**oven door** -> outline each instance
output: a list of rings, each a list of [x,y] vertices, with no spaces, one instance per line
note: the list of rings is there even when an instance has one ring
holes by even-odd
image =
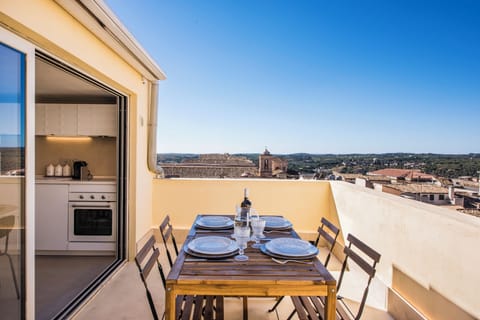
[[[69,202],[68,233],[68,238],[70,242],[112,242],[116,241],[116,227],[117,223],[116,204],[113,202]]]

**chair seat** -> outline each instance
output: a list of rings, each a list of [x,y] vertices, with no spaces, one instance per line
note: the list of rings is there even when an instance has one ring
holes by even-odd
[[[320,250],[320,252],[324,257],[319,258],[324,262],[324,266],[327,267],[331,258],[334,257],[333,252],[340,230],[340,229],[330,222],[326,218],[322,217],[321,222],[321,226],[318,227],[317,232],[317,237],[315,241],[310,241],[311,244],[318,247],[320,243],[320,240],[325,241],[326,244],[328,244],[325,250]],[[280,297],[270,310],[269,308],[268,312],[273,312],[277,307],[283,299],[285,297]],[[295,311],[294,310],[288,319],[290,319],[294,315]],[[322,254],[325,252],[327,254]]]
[[[376,270],[376,266],[380,259],[381,255],[353,235],[348,234],[347,238],[349,245],[344,248],[345,257],[337,284],[337,292],[340,292],[341,284],[347,268],[347,261],[351,261],[352,264],[356,264],[362,271],[368,275],[366,285],[357,311],[355,315],[344,302],[342,296],[337,296],[336,302],[336,319],[341,320],[347,320],[360,319],[363,311],[371,282],[375,275]],[[290,315],[288,319],[291,319],[296,312],[300,320],[323,319],[325,303],[326,301],[325,297],[309,296],[311,297],[295,296],[290,297],[296,309]]]
[[[222,296],[181,295],[176,297],[176,319],[183,320],[191,319],[196,320],[204,319],[207,320],[224,320],[224,301]]]
[[[305,297],[293,296],[291,298],[295,308],[295,312],[296,312],[300,320],[304,320],[323,319],[325,301],[325,297],[321,296],[313,296]],[[352,313],[344,303],[341,299],[337,299],[336,310],[336,320],[351,320],[355,319]]]

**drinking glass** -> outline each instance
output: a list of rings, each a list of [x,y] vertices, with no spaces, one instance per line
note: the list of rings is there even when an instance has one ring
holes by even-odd
[[[248,242],[250,239],[250,229],[247,225],[247,227],[237,227],[235,231],[235,236],[236,242],[239,248],[239,255],[235,256],[234,260],[239,261],[245,261],[249,259],[244,253],[244,251],[247,247]]]
[[[266,220],[262,218],[258,217],[252,217],[251,221],[251,225],[253,233],[252,238],[255,242],[256,243],[251,246],[254,248],[260,248],[261,244],[260,243],[260,239],[265,238],[264,234],[263,233],[265,226]]]
[[[237,232],[238,228],[247,227],[249,226],[249,221],[250,219],[249,214],[249,210],[246,211],[246,215],[242,215],[245,213],[245,208],[241,208],[238,204],[235,208],[235,210],[236,214],[234,220],[234,233],[230,236],[235,239],[236,237]]]
[[[231,234],[231,238],[236,239],[237,229],[242,226],[242,223],[240,217],[241,210],[240,206],[236,205],[235,208],[234,226],[234,231],[232,235]]]

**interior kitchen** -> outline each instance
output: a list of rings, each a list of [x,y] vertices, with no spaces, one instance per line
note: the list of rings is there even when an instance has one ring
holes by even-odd
[[[90,284],[97,280],[118,258],[119,238],[118,186],[119,168],[122,149],[119,142],[119,96],[82,75],[73,72],[59,62],[39,56],[36,63],[35,168],[36,177],[35,210],[36,282],[36,319],[53,319],[67,308],[72,308],[71,302],[87,292]]]

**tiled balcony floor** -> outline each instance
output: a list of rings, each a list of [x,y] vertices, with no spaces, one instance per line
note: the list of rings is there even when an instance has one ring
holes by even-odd
[[[90,302],[89,302],[72,318],[76,320],[105,319],[150,319],[152,318],[145,293],[145,291],[134,262],[128,262],[122,268],[111,280],[106,283]],[[277,310],[278,315],[274,312],[269,314],[267,311],[275,302],[275,298],[252,298],[248,299],[249,309],[249,319],[255,320],[260,319],[270,320],[271,319],[286,319],[293,309],[290,299],[284,299]],[[151,289],[156,301],[157,312],[161,315],[163,311],[164,292],[160,277],[157,272],[152,272],[150,279]],[[238,298],[226,298],[225,303],[225,320],[238,320],[242,319],[242,300]],[[389,320],[394,319],[387,312],[369,307],[367,307],[362,319],[381,320]],[[335,269],[340,268],[340,263],[336,261],[331,265]],[[166,261],[162,261],[162,265],[167,266]],[[295,315],[294,319],[298,319]]]

